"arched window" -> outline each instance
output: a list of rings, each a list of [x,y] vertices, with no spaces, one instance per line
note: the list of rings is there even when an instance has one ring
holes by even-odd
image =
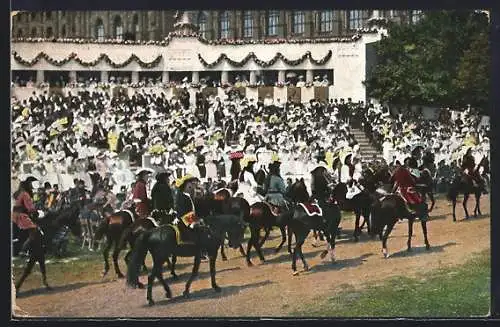
[[[133,18],[133,32],[136,36],[137,39],[140,32],[139,18],[137,14],[135,14]]]
[[[243,16],[243,37],[248,37],[248,38],[253,36],[253,31],[254,25],[253,16],[251,11],[244,11]]]
[[[207,16],[204,12],[200,12],[197,19],[199,30],[201,36],[206,39],[207,37]]]
[[[61,33],[63,38],[67,37],[66,36],[66,25],[62,25],[62,28]]]
[[[293,14],[293,33],[296,34],[303,34],[305,29],[305,15],[303,11],[295,11]]]
[[[37,28],[35,27],[33,27],[31,31],[31,37],[36,37],[37,35]]]
[[[19,38],[23,37],[23,33],[22,29],[18,29],[17,33],[17,37]]]
[[[268,12],[268,22],[267,35],[270,36],[274,36],[278,34],[279,16],[279,11],[275,10],[272,10]]]
[[[52,27],[47,27],[46,33],[46,37],[49,38],[53,37],[53,31]]]
[[[229,28],[230,24],[229,17],[229,12],[227,11],[225,11],[221,13],[220,18],[220,37],[221,39],[225,39],[229,38]]]
[[[320,15],[320,32],[331,32],[333,29],[333,11],[329,10],[331,11],[322,11]]]
[[[349,12],[349,29],[352,30],[362,28],[362,11],[360,10],[352,10],[350,11]]]
[[[114,37],[119,40],[123,40],[123,28],[122,21],[120,16],[116,16],[114,19],[113,29],[114,33]]]
[[[104,26],[103,21],[99,18],[98,20],[97,18],[95,29],[96,37],[98,41],[104,41]]]

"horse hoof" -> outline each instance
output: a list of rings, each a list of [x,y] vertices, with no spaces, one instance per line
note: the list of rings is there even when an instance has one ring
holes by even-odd
[[[103,278],[107,275],[108,271],[106,270],[101,273],[101,277]]]
[[[117,274],[117,278],[122,279],[125,277],[123,274]]]
[[[168,293],[167,292],[165,296],[167,296],[165,297],[169,299],[172,298],[172,294],[169,292]]]
[[[138,282],[136,286],[138,287],[136,288],[143,289],[145,288],[145,285],[143,283],[139,282]]]
[[[304,271],[306,272],[310,270],[310,267],[307,265],[304,266]]]
[[[297,271],[295,271],[291,274],[294,276],[298,276],[299,274],[299,272]]]
[[[227,257],[222,257],[222,261],[228,261]]]
[[[47,285],[46,284],[45,288],[48,292],[49,291],[53,290],[53,288]]]
[[[178,279],[178,275],[174,274],[171,275],[173,280],[177,280]]]
[[[220,293],[221,292],[221,288],[219,286],[215,286],[214,289],[215,292]]]
[[[153,300],[149,300],[148,303],[149,306],[153,306],[155,303]]]
[[[430,244],[426,244],[426,250],[430,250]]]
[[[183,297],[188,298],[190,297],[190,295],[189,291],[184,291],[183,293]]]
[[[253,267],[253,263],[251,262],[247,262],[247,266],[249,267]]]
[[[407,250],[407,252],[412,252],[412,248],[410,247],[408,247]]]
[[[329,251],[324,250],[326,251],[324,251],[320,254],[320,258],[323,259],[324,259],[328,252]]]

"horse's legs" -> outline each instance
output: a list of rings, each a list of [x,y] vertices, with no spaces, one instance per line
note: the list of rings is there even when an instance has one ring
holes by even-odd
[[[194,262],[192,273],[186,284],[185,289],[185,290],[183,293],[184,296],[187,297],[189,296],[190,288],[191,285],[195,277],[196,278],[197,277],[200,265],[201,259],[200,255],[198,253],[195,257]]]
[[[272,227],[269,227],[265,228],[265,234],[263,238],[259,241],[257,245],[258,245],[259,248],[261,248],[269,236],[271,231]]]
[[[431,206],[428,212],[431,212],[433,209],[435,205],[435,201],[436,202],[434,197],[433,192],[432,190],[428,190],[430,191],[426,194],[428,194],[429,198],[431,201]]]
[[[259,228],[255,226],[251,226],[250,228],[251,234],[250,238],[248,242],[247,248],[246,259],[248,267],[253,265],[250,259],[250,251],[253,245],[257,250],[257,246],[259,235],[260,228],[259,230]]]
[[[456,195],[453,195],[451,200],[452,202],[452,210],[453,222],[456,222],[456,209],[457,199]]]
[[[411,240],[413,232],[413,228],[414,218],[412,217],[410,218],[408,218],[408,236],[407,247],[407,251],[411,251]]]
[[[279,226],[282,238],[282,240],[278,247],[277,247],[275,251],[276,253],[280,251],[283,245],[286,241],[287,238],[286,233],[285,226]]]
[[[110,251],[112,244],[112,239],[111,237],[107,237],[107,243],[105,249],[103,250],[104,264],[105,262],[104,269],[104,270],[102,274],[102,277],[105,277],[107,274],[109,270],[109,260],[108,262],[109,252]]]
[[[424,220],[421,220],[421,224],[424,237],[424,241],[426,246],[426,249],[429,250],[430,248],[430,246],[427,235],[427,227],[426,223],[428,223]]]
[[[164,289],[166,293],[166,298],[170,298],[172,297],[172,293],[167,283],[163,277],[163,274],[162,269],[163,263],[159,261],[155,262],[154,261],[153,268],[151,274],[155,275],[160,281],[163,285]]]
[[[116,242],[112,257],[113,259],[114,268],[118,278],[124,278],[124,276],[120,270],[118,262],[118,258],[120,253],[119,243],[118,245]]]
[[[302,249],[303,242],[299,245],[298,249],[299,253],[299,255],[303,264],[304,271],[309,271],[309,267],[307,263],[303,254]]]
[[[359,236],[361,233],[361,229],[363,228],[359,226],[360,222],[360,213],[357,209],[355,212],[355,225],[353,235],[355,242],[358,242],[359,240]],[[364,226],[364,221],[363,224]]]
[[[217,292],[220,292],[220,287],[217,285],[215,277],[216,275],[216,256],[210,256],[209,258],[209,262],[211,281],[211,285],[213,289]]]
[[[291,254],[292,252],[291,247],[292,237],[292,233],[291,228],[288,224],[287,228],[288,246],[288,253]]]
[[[467,208],[467,203],[469,196],[469,194],[464,194],[463,206],[465,213],[465,219],[469,219],[470,218],[469,215]]]
[[[222,242],[222,244],[220,246],[221,256],[223,261],[227,261],[228,260],[224,250],[224,242]]]
[[[475,194],[475,198],[476,202],[474,210],[474,217],[478,217],[476,216],[481,215],[480,208],[480,201],[481,193],[476,191]]]
[[[150,306],[155,304],[154,303],[152,296],[152,290],[153,284],[157,274],[156,275],[156,271],[158,268],[155,261],[155,264],[154,262],[153,266],[152,270],[148,276],[147,296],[148,303]]]
[[[26,266],[20,279],[17,282],[15,287],[18,292],[20,288],[29,274],[30,274],[36,262],[35,257],[34,259],[33,254],[31,254],[28,261]]]
[[[240,244],[239,249],[241,255],[245,257],[246,255],[246,254],[242,245],[243,244]]]
[[[389,254],[388,255],[387,245],[387,241],[388,237],[392,230],[396,222],[397,221],[394,221],[387,225],[386,231],[384,233],[382,239],[382,247],[383,247],[382,251],[383,253],[385,258],[388,258]]]
[[[175,255],[172,256],[171,269],[171,275],[173,279],[177,279],[178,277],[175,272],[175,267],[177,259],[177,256]]]
[[[363,215],[364,223],[366,222],[367,227],[367,231],[370,236],[371,233],[371,227],[369,218],[370,216],[370,210],[369,208],[365,208],[363,211]]]

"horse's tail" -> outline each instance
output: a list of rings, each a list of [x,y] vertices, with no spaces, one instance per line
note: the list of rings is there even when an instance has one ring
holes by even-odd
[[[101,240],[104,235],[105,234],[108,227],[108,222],[105,220],[103,220],[99,225],[96,230],[95,232],[94,239],[98,241]]]
[[[135,243],[131,253],[131,258],[127,266],[127,285],[134,287],[137,285],[140,272],[140,269],[149,250],[148,241],[152,231],[146,231],[140,234]]]
[[[448,189],[446,196],[449,201],[453,201],[457,198],[459,191],[458,192],[459,184],[456,180],[453,180]]]
[[[121,249],[125,248],[127,242],[130,238],[133,232],[133,227],[132,229],[130,225],[127,229],[126,227],[125,229],[122,233],[117,244],[119,249]]]

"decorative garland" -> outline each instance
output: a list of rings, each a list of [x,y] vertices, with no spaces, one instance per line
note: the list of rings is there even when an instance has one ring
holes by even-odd
[[[53,59],[44,52],[40,52],[35,58],[30,61],[23,59],[18,53],[14,51],[13,54],[14,59],[21,65],[31,67],[35,65],[42,59],[44,59],[51,64],[55,66],[60,67],[66,64],[72,60],[74,60],[79,64],[85,67],[93,67],[103,60],[109,65],[114,68],[122,68],[128,65],[133,61],[135,61],[139,64],[141,68],[152,68],[157,67],[163,57],[160,54],[157,58],[150,62],[146,62],[142,61],[139,57],[134,54],[131,55],[128,59],[121,63],[116,63],[111,60],[108,55],[104,54],[100,54],[96,60],[90,62],[86,62],[79,58],[78,58],[76,53],[72,53],[64,59],[60,60]]]
[[[356,34],[349,37],[317,38],[307,39],[283,39],[271,38],[259,40],[245,39],[231,39],[209,40],[206,39],[199,33],[184,34],[176,32],[171,32],[165,39],[160,41],[150,40],[147,41],[143,40],[128,40],[106,39],[100,41],[96,39],[78,38],[33,38],[29,37],[25,38],[13,38],[10,42],[17,43],[23,42],[36,43],[46,42],[61,43],[88,44],[109,44],[132,45],[149,45],[168,46],[170,42],[173,38],[181,38],[188,37],[197,38],[201,43],[209,45],[241,45],[264,44],[282,44],[286,43],[291,44],[309,44],[345,42],[354,42],[358,40],[362,37],[362,34],[369,34],[378,32],[377,28],[365,28],[356,30]]]
[[[238,62],[231,59],[224,53],[219,56],[214,62],[208,63],[199,53],[198,56],[199,60],[205,68],[212,68],[220,64],[224,59],[231,65],[235,67],[243,67],[251,58],[259,66],[264,68],[269,67],[275,64],[278,60],[282,60],[286,64],[290,66],[296,66],[302,63],[308,59],[315,65],[323,65],[331,59],[333,51],[329,50],[326,56],[319,60],[313,59],[309,50],[302,56],[298,59],[294,60],[290,60],[285,57],[279,52],[270,60],[266,62],[257,58],[255,54],[251,52],[240,61]]]

